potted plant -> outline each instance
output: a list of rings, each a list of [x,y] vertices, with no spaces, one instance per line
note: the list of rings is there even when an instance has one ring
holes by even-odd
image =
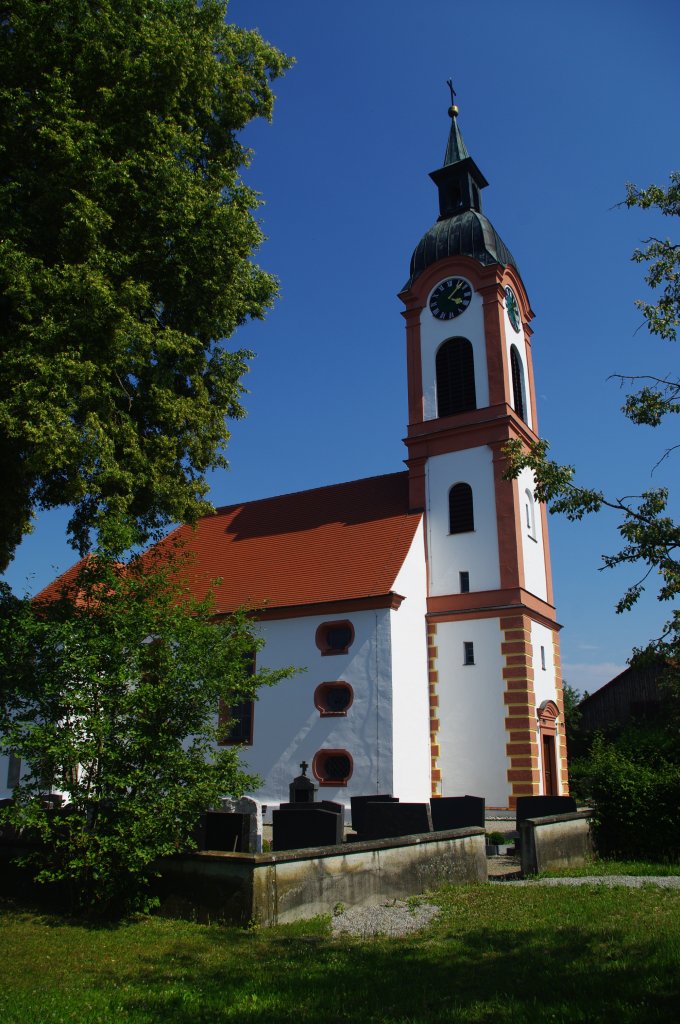
[[[513,842],[503,833],[499,831],[493,831],[486,834],[486,856],[506,855],[513,846]]]

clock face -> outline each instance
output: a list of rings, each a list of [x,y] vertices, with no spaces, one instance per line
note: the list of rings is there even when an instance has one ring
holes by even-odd
[[[506,307],[510,321],[515,332],[519,333],[521,328],[521,317],[517,300],[515,294],[509,286],[505,286]]]
[[[470,284],[463,279],[454,277],[444,280],[434,289],[429,302],[430,309],[434,317],[441,320],[450,320],[458,316],[466,310],[472,297],[472,290]]]

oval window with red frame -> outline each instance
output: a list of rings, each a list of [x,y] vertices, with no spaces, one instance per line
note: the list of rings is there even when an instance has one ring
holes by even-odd
[[[349,620],[324,622],[316,629],[315,641],[318,648],[323,656],[346,654],[354,640],[354,627]]]
[[[313,773],[321,786],[332,786],[339,787],[346,786],[348,781],[351,777],[353,769],[353,760],[348,751],[343,749],[329,749],[318,751],[314,757],[312,765]]]
[[[314,695],[314,704],[320,713],[321,717],[340,716],[346,716],[349,708],[352,704],[354,695],[352,687],[344,681],[322,682],[316,689]]]

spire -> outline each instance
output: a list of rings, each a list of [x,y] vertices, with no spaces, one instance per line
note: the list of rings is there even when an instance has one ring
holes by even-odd
[[[452,98],[448,111],[451,123],[443,166],[430,174],[439,191],[440,220],[446,219],[468,210],[481,211],[480,192],[488,183],[470,155],[458,126],[458,106],[454,103],[455,92],[452,81],[447,81]]]
[[[451,95],[451,104],[448,110],[451,121],[450,131],[444,159],[443,166],[454,164],[470,156],[458,127],[457,118],[459,110],[453,99],[456,95],[451,78],[446,82],[449,87]]]
[[[458,106],[453,102],[456,94],[451,79],[448,83],[451,94],[451,102],[448,111],[451,122],[443,166],[429,174],[439,192],[439,216],[436,223],[426,232],[416,247],[411,258],[410,277],[403,289],[407,290],[425,269],[435,263],[451,256],[469,256],[483,265],[497,264],[517,266],[511,253],[481,210],[481,191],[488,183],[469,153],[458,127]]]

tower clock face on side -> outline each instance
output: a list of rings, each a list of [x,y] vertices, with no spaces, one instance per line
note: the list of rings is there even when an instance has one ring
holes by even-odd
[[[451,320],[463,313],[469,305],[472,295],[471,285],[463,279],[454,277],[442,281],[433,291],[429,303],[430,311],[435,318],[442,320]]]
[[[515,332],[519,333],[521,328],[521,317],[518,302],[514,293],[510,287],[505,286],[506,307],[510,321]]]

